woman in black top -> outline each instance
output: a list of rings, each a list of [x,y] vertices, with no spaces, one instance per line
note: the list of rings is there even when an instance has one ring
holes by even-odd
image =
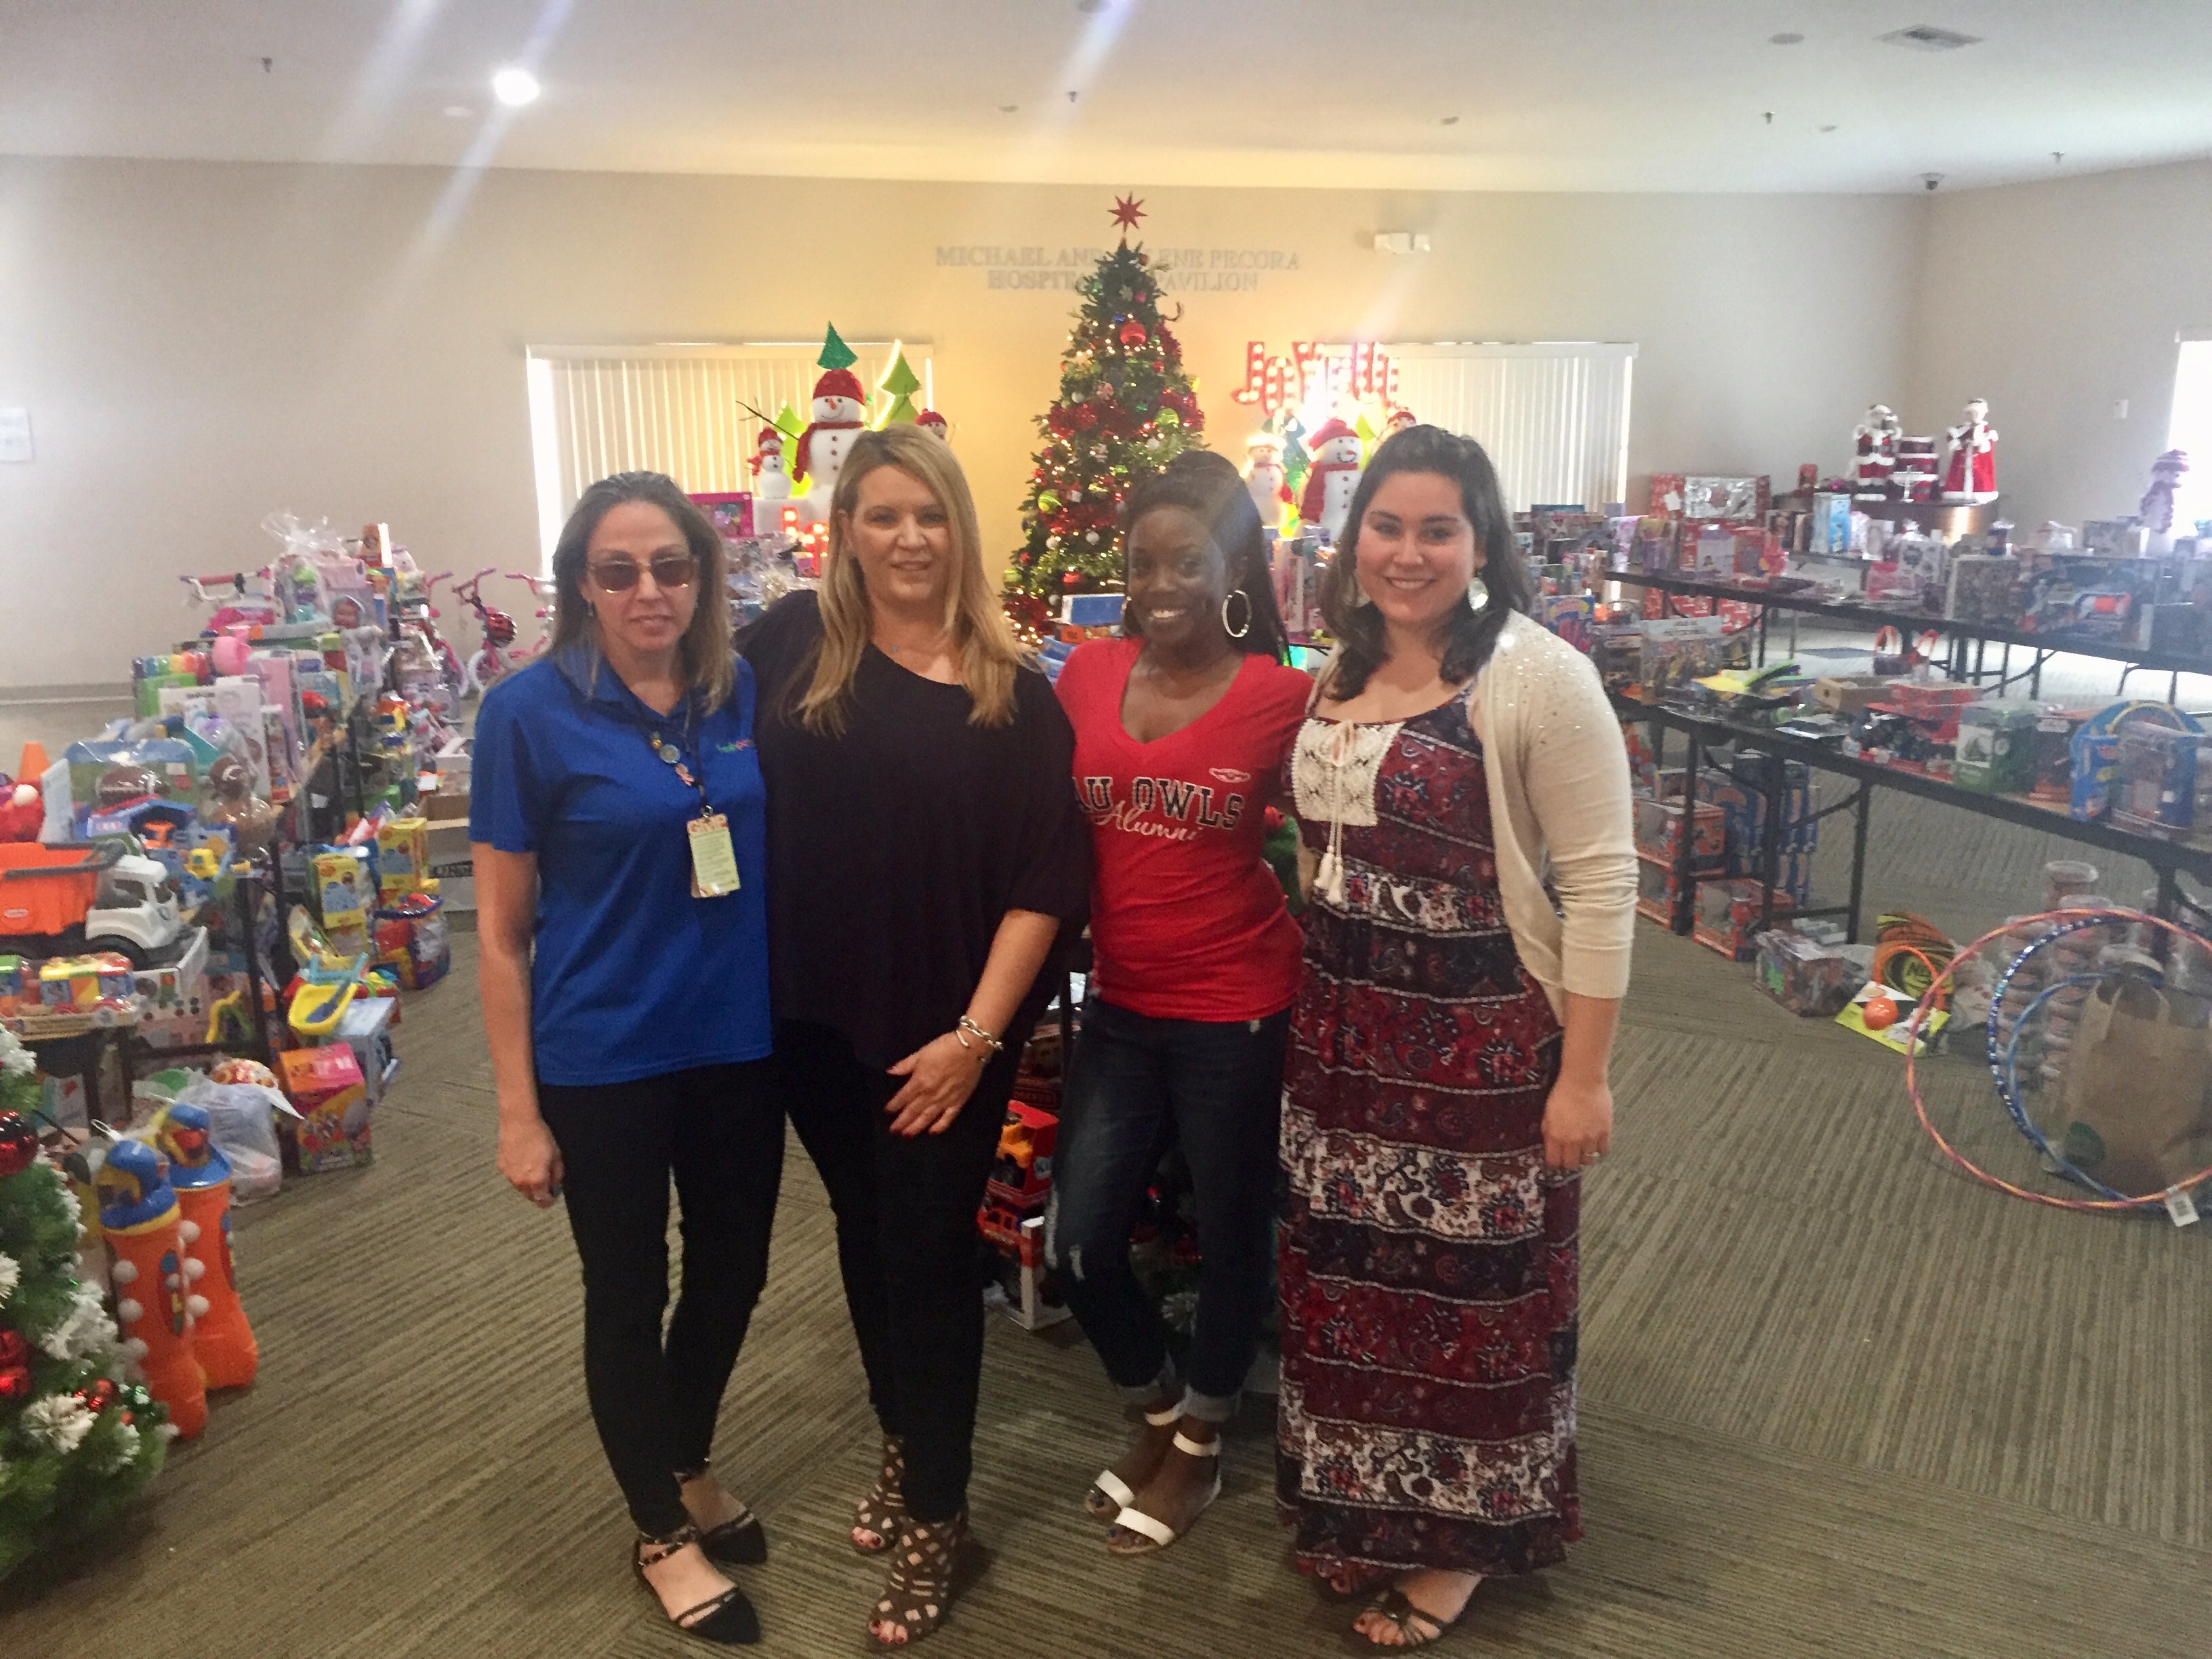
[[[768,789],[771,981],[789,1114],[832,1201],[848,1306],[884,1441],[882,1475],[857,1511],[852,1541],[865,1553],[896,1549],[869,1630],[886,1647],[926,1637],[941,1620],[967,1556],[965,1505],[983,1334],[975,1228],[1021,1048],[1050,989],[1040,969],[1085,914],[1089,838],[1070,781],[1073,737],[1044,677],[1023,663],[984,571],[972,496],[949,448],[915,427],[861,435],[846,459],[833,497],[828,560],[820,593],[798,593],[775,605],[741,644],[760,684],[759,744]]]

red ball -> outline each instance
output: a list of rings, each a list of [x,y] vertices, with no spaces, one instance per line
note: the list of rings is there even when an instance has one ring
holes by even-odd
[[[0,1370],[28,1364],[31,1350],[27,1340],[15,1329],[0,1328]]]
[[[1870,1030],[1882,1030],[1893,1025],[1898,1018],[1899,1011],[1895,1002],[1885,995],[1870,999],[1861,1006],[1863,1024]]]
[[[1133,319],[1123,324],[1119,331],[1119,337],[1124,347],[1133,349],[1143,345],[1149,338],[1148,331],[1142,323]]]
[[[11,1176],[28,1168],[36,1158],[39,1140],[29,1125],[18,1113],[0,1113],[0,1178]]]
[[[27,1398],[33,1387],[28,1366],[17,1366],[0,1369],[0,1404],[11,1404]]]

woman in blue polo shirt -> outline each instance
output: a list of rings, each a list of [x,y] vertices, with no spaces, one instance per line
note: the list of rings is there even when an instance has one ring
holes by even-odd
[[[671,479],[635,471],[603,480],[586,491],[556,544],[554,635],[546,658],[503,679],[484,696],[477,720],[471,828],[479,907],[480,989],[498,1097],[500,1173],[541,1207],[562,1196],[584,1271],[586,1389],[603,1446],[639,1531],[632,1564],[671,1619],[690,1633],[728,1644],[758,1639],[757,1616],[720,1567],[765,1559],[760,1524],[708,1471],[716,1413],[764,1277],[784,1142],[781,1109],[765,1073],[772,1046],[765,927],[763,786],[751,737],[756,697],[750,669],[732,652],[719,538]],[[683,1287],[665,1337],[667,1193],[672,1175],[682,1214]]]

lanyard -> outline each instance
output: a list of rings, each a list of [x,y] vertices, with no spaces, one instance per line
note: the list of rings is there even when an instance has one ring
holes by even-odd
[[[701,819],[715,816],[703,784],[703,768],[695,769],[690,759],[687,745],[683,745],[665,736],[659,728],[647,728],[647,739],[656,757],[670,767],[684,784],[694,789],[699,797]]]

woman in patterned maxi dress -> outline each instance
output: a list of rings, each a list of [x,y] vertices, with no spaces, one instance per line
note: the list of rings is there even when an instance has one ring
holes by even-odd
[[[1578,720],[1527,775],[1511,781],[1542,830],[1563,804],[1557,779],[1595,783],[1579,805],[1590,857],[1570,860],[1582,883],[1556,878],[1569,913],[1510,918],[1499,866],[1521,854],[1512,825],[1493,825],[1492,764],[1514,766],[1530,745],[1510,736],[1488,756],[1473,710],[1501,635],[1514,649],[1486,728],[1496,740],[1557,688],[1577,715],[1590,709],[1569,648],[1510,613],[1527,591],[1492,472],[1475,445],[1418,427],[1377,452],[1331,578],[1344,647],[1289,763],[1298,819],[1321,873],[1304,920],[1306,979],[1293,1016],[1281,1146],[1288,1189],[1279,1243],[1283,1347],[1278,1495],[1294,1527],[1297,1564],[1341,1587],[1391,1580],[1357,1627],[1376,1646],[1420,1645],[1455,1623],[1476,1582],[1558,1564],[1581,1531],[1574,1444],[1579,1173],[1609,1142],[1611,1103],[1604,1077],[1619,989],[1577,964],[1559,1001],[1522,958],[1515,924],[1577,932],[1595,909],[1609,933],[1633,904],[1625,765],[1613,722]],[[1454,537],[1487,592],[1474,611],[1453,562]],[[1480,555],[1503,534],[1506,559],[1492,566]],[[1576,977],[1612,996],[1577,994]],[[1565,1050],[1577,1074],[1561,1087]]]

